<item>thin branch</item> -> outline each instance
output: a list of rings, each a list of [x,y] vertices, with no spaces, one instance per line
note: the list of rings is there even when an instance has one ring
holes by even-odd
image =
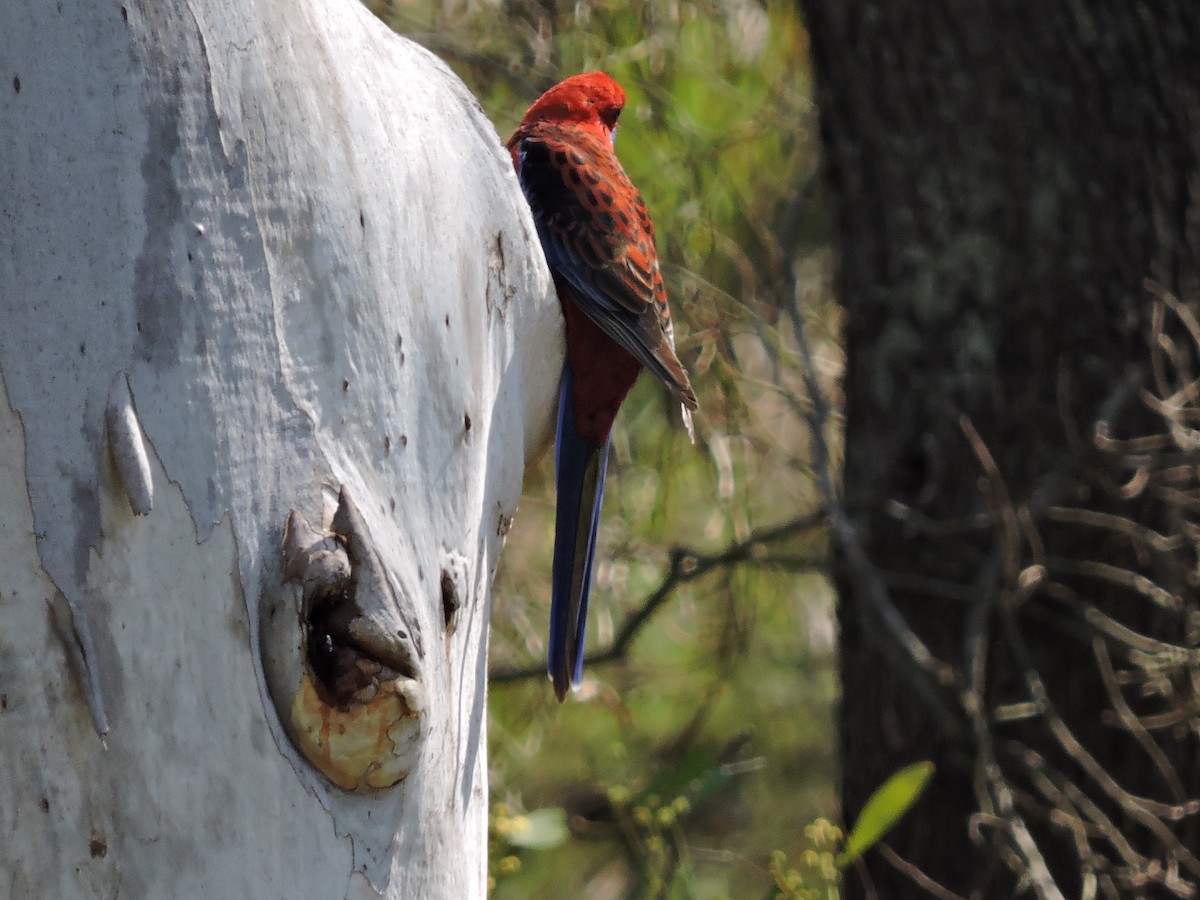
[[[1005,744],[1009,751],[1024,764],[1031,782],[1053,805],[1054,812],[1075,819],[1078,815],[1086,816],[1088,821],[1083,823],[1088,832],[1107,841],[1130,867],[1139,872],[1146,868],[1147,860],[1134,849],[1126,837],[1091,799],[1068,778],[1060,772],[1051,769],[1039,753],[1015,741]]]
[[[684,548],[672,548],[668,570],[657,587],[635,608],[626,615],[608,647],[585,655],[584,663],[589,666],[624,659],[639,634],[680,587],[700,579],[714,571],[748,564],[825,571],[825,560],[821,558],[803,559],[799,557],[766,554],[761,551],[769,545],[824,526],[826,521],[823,513],[817,512],[765,529],[755,531],[745,540],[733,543],[719,553],[703,554]],[[489,676],[490,683],[496,684],[546,676],[542,664],[494,669]]]
[[[814,360],[807,338],[806,324],[800,306],[800,289],[793,272],[788,270],[792,291],[792,301],[787,305],[801,362],[801,371],[810,407],[804,411],[812,441],[813,465],[819,490],[834,535],[847,561],[849,577],[857,595],[877,618],[890,640],[879,640],[880,649],[909,674],[911,683],[946,734],[959,734],[963,731],[958,714],[944,696],[947,689],[954,689],[958,680],[953,668],[934,656],[893,603],[880,573],[868,556],[857,529],[846,514],[839,497],[832,469],[832,458],[824,431],[833,416],[817,378]],[[876,633],[876,629],[867,628],[868,635]]]
[[[1080,561],[1054,558],[1048,562],[1048,567],[1052,571],[1098,579],[1120,587],[1127,588],[1166,610],[1178,613],[1182,608],[1182,601],[1180,597],[1160,587],[1150,578],[1112,564],[1089,560]]]
[[[1177,821],[1200,810],[1200,800],[1174,806],[1135,796],[1122,787],[1079,741],[1061,717],[1055,711],[1040,675],[1033,665],[1030,653],[1014,622],[1009,621],[1009,642],[1024,670],[1024,677],[1032,700],[1039,705],[1046,724],[1062,751],[1077,763],[1098,787],[1128,815],[1154,834],[1168,851],[1191,872],[1200,875],[1200,860],[1184,846],[1163,819]]]
[[[1187,800],[1186,792],[1178,775],[1162,750],[1129,706],[1122,693],[1105,644],[1101,638],[1093,640],[1093,650],[1104,683],[1118,721],[1138,742],[1146,754],[1154,764],[1170,790],[1177,804],[1185,804]]]
[[[1006,584],[1016,584],[1018,574],[1020,545],[1017,515],[1006,484],[994,459],[969,417],[962,415],[959,419],[959,426],[980,463],[986,477],[989,488],[989,503],[1002,528],[1001,543],[1004,553]]]
[[[1056,506],[1048,509],[1045,514],[1049,520],[1064,523],[1075,523],[1108,530],[1124,535],[1153,551],[1159,553],[1170,553],[1187,547],[1187,541],[1184,535],[1166,536],[1148,527],[1120,516],[1089,509]]]
[[[915,865],[902,857],[886,843],[880,843],[878,847],[885,860],[908,878],[920,888],[938,900],[965,900],[967,899],[948,889],[924,873]]]

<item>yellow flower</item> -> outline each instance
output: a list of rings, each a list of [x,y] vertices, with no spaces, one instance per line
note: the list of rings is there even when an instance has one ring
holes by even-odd
[[[502,859],[499,863],[498,868],[502,874],[511,874],[518,871],[521,867],[521,862],[519,858],[513,854]]]

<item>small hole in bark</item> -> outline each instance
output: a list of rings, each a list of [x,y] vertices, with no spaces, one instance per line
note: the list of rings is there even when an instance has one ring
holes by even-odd
[[[451,574],[443,569],[441,576],[441,596],[444,618],[444,623],[447,630],[451,630],[461,602],[456,584]]]
[[[304,537],[293,540],[295,526],[302,534],[313,529],[293,512],[289,515],[284,547],[286,580],[305,582],[302,618],[304,659],[312,687],[322,704],[346,713],[374,700],[382,684],[404,677],[415,680],[417,668],[405,630],[384,631],[375,617],[366,613],[380,601],[372,595],[381,579],[373,567],[373,555],[353,563],[355,542],[366,540],[360,533],[363,526],[349,500],[343,490],[333,522],[346,533],[323,539],[320,552],[310,556],[304,545]]]
[[[13,87],[15,92],[19,93],[21,89],[21,83],[19,77],[15,76],[13,78]]]
[[[380,682],[393,680],[400,676],[415,678],[415,673],[411,668],[401,671],[368,656],[350,641],[348,623],[359,612],[348,594],[339,594],[310,612],[307,627],[307,659],[317,694],[326,705],[345,711],[364,700]],[[402,640],[408,636],[400,632]]]
[[[356,654],[349,648],[335,643],[333,636],[327,629],[328,613],[314,615],[309,622],[307,647],[308,653],[308,663],[314,677],[314,685],[321,700],[329,706],[344,709],[349,706],[355,692],[369,683],[369,679],[356,678],[357,672],[355,664]]]

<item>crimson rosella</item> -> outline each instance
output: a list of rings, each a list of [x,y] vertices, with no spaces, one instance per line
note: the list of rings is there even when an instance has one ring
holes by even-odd
[[[563,310],[566,334],[566,353],[560,391],[556,445],[557,501],[548,668],[558,700],[581,678],[587,608],[611,432],[618,409],[645,365],[681,402],[689,434],[697,400],[675,351],[669,309],[655,244],[654,229],[644,201],[615,156],[613,146],[625,96],[621,87],[603,72],[571,76],[546,92],[532,105],[507,145],[533,216]]]

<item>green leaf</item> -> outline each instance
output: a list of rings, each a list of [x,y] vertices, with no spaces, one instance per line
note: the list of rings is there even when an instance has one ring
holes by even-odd
[[[879,788],[873,793],[864,806],[847,839],[845,847],[837,860],[838,866],[843,868],[856,859],[877,842],[908,810],[921,794],[936,769],[930,761],[923,761],[911,765],[894,774]]]
[[[514,819],[512,830],[507,838],[509,844],[518,848],[541,850],[551,849],[564,843],[568,837],[568,833],[565,810],[555,807],[537,809]]]

